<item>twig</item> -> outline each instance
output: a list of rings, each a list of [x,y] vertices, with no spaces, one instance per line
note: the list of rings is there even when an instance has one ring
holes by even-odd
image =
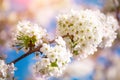
[[[40,51],[40,49],[42,46],[43,45],[39,45],[39,46],[33,49],[32,50],[32,45],[30,49],[30,50],[18,58],[7,64],[15,63],[14,64],[18,62],[19,61],[24,58],[37,51]],[[71,35],[68,34],[61,37],[63,37],[63,38]],[[48,42],[50,43],[54,43],[54,40],[50,41]]]
[[[26,57],[35,52],[40,51],[40,49],[42,46],[43,45],[39,45],[38,47],[32,49],[33,46],[31,44],[31,46],[28,52],[27,52],[18,58],[7,64],[15,63],[14,64],[21,60],[22,59]],[[53,43],[55,41],[53,40],[51,41],[49,41],[49,43]]]
[[[119,0],[113,0],[114,5],[116,9],[116,18],[120,26],[120,20],[119,16],[120,10],[119,12],[120,4],[118,1]]]
[[[18,58],[13,61],[7,64],[15,63],[14,64],[24,58],[37,51],[39,51],[39,49],[43,46],[41,45],[39,46],[38,47],[31,50],[27,52]]]

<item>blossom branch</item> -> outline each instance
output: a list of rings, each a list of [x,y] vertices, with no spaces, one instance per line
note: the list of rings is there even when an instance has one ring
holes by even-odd
[[[41,45],[39,46],[38,47],[31,50],[30,50],[18,58],[13,61],[7,64],[15,63],[14,64],[24,58],[37,51],[39,51],[39,49],[43,46]]]
[[[43,45],[39,45],[39,46],[33,49],[30,48],[30,50],[18,58],[7,64],[15,63],[14,64],[24,58],[37,51],[39,51],[42,46]],[[55,40],[51,40],[50,42],[49,40],[49,43],[53,43],[54,41]]]
[[[15,63],[14,64],[24,58],[37,51],[39,51],[42,46],[43,45],[40,45],[37,47],[33,49],[32,50],[32,45],[29,46],[31,46],[29,51],[24,54],[18,58],[7,64]],[[55,40],[52,40],[50,41],[47,42],[47,41],[44,42],[49,43],[54,43]],[[68,34],[61,37],[64,37],[62,38],[69,36]]]

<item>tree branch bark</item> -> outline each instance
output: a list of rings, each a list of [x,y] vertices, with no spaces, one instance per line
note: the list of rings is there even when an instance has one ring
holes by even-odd
[[[42,46],[41,44],[39,47],[38,45],[38,47],[31,50],[27,52],[18,58],[7,64],[15,63],[14,64],[18,62],[19,61],[24,58],[37,51],[39,51]]]
[[[114,5],[116,9],[116,18],[120,26],[120,17],[119,19],[120,10],[119,12],[120,6],[120,1],[116,0],[113,0]]]

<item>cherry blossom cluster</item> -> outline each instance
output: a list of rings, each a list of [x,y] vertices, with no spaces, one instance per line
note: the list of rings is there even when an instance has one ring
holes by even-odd
[[[73,55],[76,59],[77,56],[77,59],[84,58],[91,54],[94,54],[95,50],[96,52],[98,47],[104,48],[102,47],[109,47],[111,46],[113,41],[115,40],[116,36],[116,32],[115,32],[118,28],[118,24],[114,17],[110,16],[107,16],[100,12],[101,11],[84,10],[76,11],[78,10],[71,10],[71,11],[65,14],[60,14],[57,18],[57,32],[56,30],[57,35],[58,35],[62,36],[67,44],[67,45],[73,54]]]
[[[41,39],[48,34],[46,34],[46,30],[41,27],[37,24],[34,24],[29,21],[22,20],[24,21],[20,21],[17,26],[17,28],[13,33],[14,37],[13,38],[13,44],[14,42],[13,46],[14,44],[18,49],[22,49],[23,48],[25,50],[29,49],[28,48],[33,46],[34,47],[40,45],[38,44],[42,44],[42,40]]]
[[[4,61],[5,60],[0,60],[0,80],[13,80],[14,71],[16,68],[15,69],[14,64],[7,65]]]
[[[117,20],[112,16],[108,15],[110,16],[103,17],[105,18],[101,20],[104,22],[104,28],[103,33],[104,33],[102,41],[99,47],[102,47],[103,48],[112,46],[112,42],[116,39],[117,35],[117,33],[116,32],[119,27]]]
[[[59,37],[55,39],[54,45],[50,45],[45,43],[43,43],[42,48],[41,46],[40,51],[44,53],[45,57],[43,58],[41,58],[41,60],[37,62],[34,66],[34,73],[45,76],[60,76],[63,72],[64,71],[67,64],[71,61],[70,58],[72,56],[69,50],[69,49],[66,48],[66,46],[65,41],[61,38],[63,37]]]
[[[117,34],[116,31],[118,28],[119,27],[117,22],[115,18],[109,15],[105,15],[99,11],[85,10],[81,10],[79,11],[75,10],[71,10],[71,11],[65,14],[60,14],[57,18],[56,38],[51,41],[47,38],[47,31],[43,28],[36,24],[34,24],[28,21],[23,21],[19,22],[16,28],[17,28],[13,34],[14,35],[13,42],[14,47],[17,47],[17,49],[29,50],[28,53],[28,54],[32,53],[37,52],[41,53],[43,56],[37,61],[33,67],[33,73],[38,76],[36,77],[41,77],[41,79],[45,77],[45,78],[51,76],[57,76],[55,77],[62,75],[66,68],[67,64],[69,64],[70,61],[71,63],[71,57],[73,57],[75,59],[79,60],[82,58],[84,58],[91,54],[93,54],[98,50],[98,46],[99,48],[103,48],[110,47],[115,39]]]

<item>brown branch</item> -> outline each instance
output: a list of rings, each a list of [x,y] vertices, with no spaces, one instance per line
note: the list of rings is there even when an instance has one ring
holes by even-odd
[[[31,50],[27,52],[18,58],[13,61],[7,64],[15,63],[14,64],[24,58],[37,51],[39,51],[42,46],[41,44],[39,47],[38,45],[38,47]]]
[[[29,51],[24,54],[18,58],[7,64],[15,63],[14,64],[18,62],[19,61],[24,58],[37,51],[40,51],[40,49],[42,46],[43,45],[39,45],[38,47],[32,49],[33,45],[32,47],[30,43],[30,47],[31,46],[29,50]],[[49,41],[49,43],[53,43],[55,41],[53,40],[51,41]]]
[[[113,0],[114,5],[116,10],[116,18],[120,26],[120,20],[119,16],[120,10],[119,12],[120,6],[120,2],[117,1],[119,0],[115,1],[117,0]]]
[[[33,49],[31,47],[30,50],[18,58],[7,64],[15,63],[14,64],[18,62],[19,61],[24,58],[37,51],[40,51],[40,48],[43,46],[41,45],[40,45],[37,47]],[[54,40],[50,41],[48,42],[50,43],[54,43]],[[61,37],[65,37],[70,36],[68,34],[64,36]]]

